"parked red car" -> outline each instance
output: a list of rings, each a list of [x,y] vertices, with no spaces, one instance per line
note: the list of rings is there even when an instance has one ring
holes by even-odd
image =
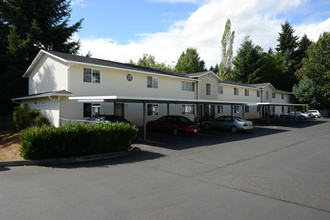
[[[185,117],[181,116],[169,115],[168,116],[164,116],[158,119],[153,121],[149,121],[147,124],[147,128],[148,130],[155,129],[165,131],[165,132],[169,132],[173,135],[178,135],[178,133],[188,133],[197,134],[201,131],[199,125],[193,122],[189,119]]]

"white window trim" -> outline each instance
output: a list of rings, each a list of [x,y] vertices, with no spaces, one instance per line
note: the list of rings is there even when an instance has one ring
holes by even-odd
[[[208,96],[212,96],[212,85],[213,84],[209,83],[204,84],[206,85],[205,89],[206,88],[206,95]],[[207,85],[210,85],[210,94],[207,94],[208,93],[207,89]]]
[[[158,89],[159,87],[159,77],[149,76],[147,76],[147,88],[152,89]],[[148,87],[148,77],[151,77],[152,81],[151,79],[152,84],[151,87]],[[154,87],[154,82],[153,84],[154,79],[157,79],[157,87]]]
[[[97,84],[101,84],[101,73],[101,69],[97,69],[89,67],[83,67],[82,70],[82,74],[83,80],[82,78],[83,83],[88,83]],[[91,69],[91,82],[88,82],[84,81],[84,69]],[[99,71],[100,75],[100,80],[99,80],[100,82],[93,82],[93,70]]]
[[[102,110],[102,104],[100,103],[87,102],[83,102],[85,103],[82,103],[82,117],[84,118],[88,118],[93,117],[93,105],[99,105],[100,107],[100,111],[99,111],[101,114]],[[85,111],[84,107],[84,104],[91,104],[91,110],[90,108],[91,116],[84,117],[84,109]]]
[[[223,94],[223,86],[219,85],[219,89],[218,94]]]
[[[159,105],[157,104],[148,103],[147,106],[147,116],[155,116],[159,115]],[[152,110],[151,114],[149,114],[148,107],[149,106],[151,105],[151,109],[152,107],[151,112]],[[154,107],[157,107],[157,112],[154,112]]]
[[[195,113],[195,105],[193,104],[183,104],[182,107],[184,110],[182,112],[183,115],[194,115]],[[192,110],[192,112],[187,112],[186,109],[187,106],[191,106]]]
[[[234,88],[234,95],[239,96],[239,88],[235,87]],[[237,95],[236,92],[235,91],[237,91]]]
[[[195,90],[195,83],[191,81],[182,81],[181,86],[181,90],[183,91],[190,92],[194,92]],[[186,87],[187,83],[191,83],[192,85],[192,90],[187,90],[187,88],[186,90],[187,86]],[[183,85],[184,83],[184,87]]]

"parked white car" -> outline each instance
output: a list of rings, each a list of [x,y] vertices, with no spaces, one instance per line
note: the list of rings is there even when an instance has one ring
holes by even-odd
[[[311,114],[312,114],[314,118],[320,118],[322,116],[320,112],[317,110],[309,110],[304,113]]]

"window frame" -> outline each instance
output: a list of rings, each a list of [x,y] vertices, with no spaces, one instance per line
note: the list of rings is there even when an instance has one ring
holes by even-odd
[[[218,94],[223,94],[223,86],[219,85],[219,89]]]
[[[210,83],[206,83],[206,96],[212,96],[212,84]],[[209,86],[209,90],[208,89],[208,84]],[[208,90],[209,92],[208,94]]]
[[[194,115],[195,113],[195,105],[193,104],[182,104],[182,114],[185,115]],[[189,111],[187,111],[187,107],[189,107],[192,109]]]
[[[190,81],[182,81],[182,89],[181,87],[182,91],[194,92],[195,90],[195,83]],[[186,85],[191,84],[188,86]],[[190,88],[190,89],[187,88],[191,87]]]
[[[276,99],[276,93],[274,92],[272,92],[272,98],[275,99]]]
[[[89,83],[100,84],[101,82],[101,71],[100,69],[96,69],[87,67],[83,67],[83,82],[85,83]],[[90,70],[90,75],[87,80],[87,77],[85,77],[85,72],[86,74],[85,70]]]
[[[101,113],[101,103],[97,103],[85,102],[87,103],[83,103],[83,118],[90,118],[96,115]],[[85,110],[87,110],[87,105],[91,105],[89,107],[89,112],[87,115]],[[98,112],[94,112],[94,107],[95,107],[98,106]]]
[[[245,89],[245,96],[249,96],[249,90],[247,89]]]
[[[239,96],[239,88],[235,87],[234,88],[234,95]]]
[[[159,105],[157,104],[147,104],[147,114],[148,116],[152,116],[159,115]]]
[[[149,76],[147,76],[147,88],[159,88],[159,77]],[[149,79],[151,79],[151,86],[149,86]],[[157,85],[155,85],[155,79],[157,81]]]
[[[246,104],[244,108],[245,112],[245,113],[249,113],[250,111],[250,107],[247,105]]]

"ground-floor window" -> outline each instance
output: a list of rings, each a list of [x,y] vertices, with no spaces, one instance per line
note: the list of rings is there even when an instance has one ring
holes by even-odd
[[[187,105],[182,105],[182,114],[195,114],[195,106],[191,104],[185,104]]]
[[[247,105],[245,105],[245,113],[249,113],[249,106]]]
[[[90,117],[94,116],[98,114],[100,114],[100,104],[92,103],[83,103],[83,117]]]
[[[219,114],[223,114],[224,109],[223,105],[218,105],[217,108],[217,113]]]
[[[151,116],[152,115],[158,115],[158,112],[159,108],[158,104],[147,104],[147,115]]]
[[[239,105],[235,105],[234,108],[234,113],[239,113],[239,108],[240,106]]]

